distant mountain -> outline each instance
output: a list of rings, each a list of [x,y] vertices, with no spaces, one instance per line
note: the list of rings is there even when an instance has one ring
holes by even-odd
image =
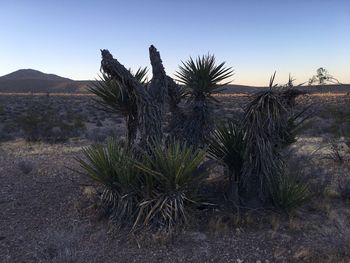
[[[1,77],[0,78],[0,93],[26,93],[30,92],[35,93],[88,93],[88,87],[93,81],[77,81],[59,76],[54,74],[48,74],[32,69],[21,69]],[[311,86],[306,86],[298,87],[299,89],[307,91],[311,93],[338,92],[350,92],[350,85],[346,84],[333,84],[335,85]],[[241,85],[228,85],[223,88],[223,93],[230,94],[234,94],[241,93],[250,94],[267,89],[267,87],[260,87]]]
[[[21,69],[6,75],[0,77],[0,80],[42,80],[61,81],[72,81],[72,80],[68,78],[64,78],[54,74],[48,74],[41,72],[37,70],[29,69]]]
[[[54,93],[69,93],[86,92],[87,88],[89,84],[89,81],[76,81],[53,74],[47,74],[36,70],[30,69],[21,69],[6,75],[0,77],[0,92],[15,93],[26,93],[30,92],[37,93],[45,93],[49,92]]]

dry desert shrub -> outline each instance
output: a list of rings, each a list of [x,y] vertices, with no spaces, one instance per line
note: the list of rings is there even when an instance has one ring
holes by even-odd
[[[61,113],[50,104],[50,100],[39,103],[37,101],[36,103],[32,102],[29,106],[16,120],[16,124],[22,132],[24,137],[28,141],[42,141],[52,143],[62,142],[67,140],[70,136],[78,135],[80,131],[85,129],[85,126],[80,115],[69,112]]]

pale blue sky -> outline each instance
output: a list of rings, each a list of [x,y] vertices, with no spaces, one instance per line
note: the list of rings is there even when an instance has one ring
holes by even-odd
[[[134,68],[149,65],[148,56],[148,46],[153,43],[160,51],[167,73],[172,77],[181,62],[191,56],[195,57],[209,52],[215,54],[218,61],[224,61],[235,69],[234,84],[266,85],[272,72],[277,69],[277,80],[281,83],[287,81],[289,71],[300,82],[306,81],[320,66],[324,67],[343,83],[350,83],[350,0],[301,0],[297,1],[279,0],[214,1],[184,0],[172,1],[168,0],[138,1],[133,0],[113,1],[78,1],[0,0],[0,76],[22,68],[30,68],[75,79],[94,79],[100,71],[100,49],[107,48],[124,66]]]

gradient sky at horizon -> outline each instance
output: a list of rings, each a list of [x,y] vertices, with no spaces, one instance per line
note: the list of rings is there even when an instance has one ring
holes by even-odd
[[[108,1],[76,1],[72,0],[50,1],[30,0],[32,1],[2,0],[0,4],[0,76],[22,68],[30,68],[74,79],[95,79],[99,73],[100,63],[100,49],[107,48],[123,64],[128,68],[136,69],[140,66],[149,66],[148,48],[152,43],[159,49],[167,74],[173,76],[180,63],[190,56],[195,57],[209,52],[216,55],[218,62],[224,61],[236,71],[231,84],[266,85],[272,73],[277,70],[277,82],[286,83],[289,72],[295,77],[297,83],[307,81],[319,67],[324,67],[342,83],[350,83],[350,0],[293,0],[228,1],[220,0],[212,1],[198,0]]]

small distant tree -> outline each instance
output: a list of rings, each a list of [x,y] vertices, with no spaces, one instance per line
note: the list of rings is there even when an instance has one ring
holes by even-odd
[[[321,67],[317,69],[317,71],[316,75],[312,76],[313,77],[309,79],[309,85],[315,84],[322,85],[329,83],[338,84],[340,84],[340,82],[330,74],[329,73],[325,68]]]

